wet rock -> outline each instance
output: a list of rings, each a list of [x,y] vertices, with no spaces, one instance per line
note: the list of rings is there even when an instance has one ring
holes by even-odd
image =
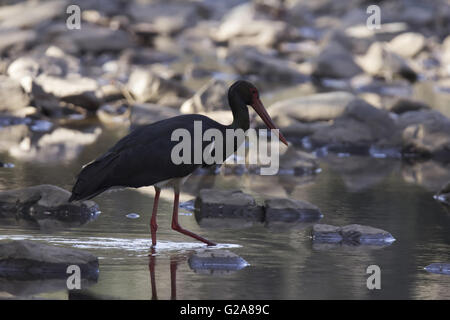
[[[275,121],[281,118],[292,118],[300,121],[311,122],[335,119],[343,114],[347,106],[356,97],[352,94],[347,92],[335,91],[336,92],[322,93],[279,101],[271,105],[268,109],[268,111]]]
[[[70,196],[70,192],[56,186],[50,185],[40,185],[31,187],[0,192],[0,212],[4,217],[14,216],[15,218],[37,223],[41,229],[57,229],[70,226],[78,226],[95,219],[100,214],[98,205],[92,201],[86,201],[70,203],[67,202]]]
[[[131,111],[131,129],[144,125],[156,122],[162,120],[180,115],[180,112],[175,109],[168,107],[155,104],[147,103],[142,103],[138,104],[135,104],[130,107]]]
[[[378,109],[360,99],[356,99],[348,104],[343,115],[337,118],[331,126],[322,128],[316,131],[311,137],[313,145],[318,146],[331,145],[348,148],[348,151],[356,147],[366,147],[368,152],[368,146],[377,143],[384,143],[388,145],[399,145],[399,141],[396,140],[394,135],[397,129],[393,120],[386,111]]]
[[[67,279],[67,268],[71,265],[76,265],[80,267],[82,278],[93,279],[97,279],[99,270],[98,259],[93,255],[87,252],[76,249],[52,246],[37,242],[25,240],[20,240],[16,241],[4,241],[0,242],[0,277],[21,280],[56,278],[62,278]]]
[[[264,218],[264,211],[262,206],[258,206],[252,196],[244,193],[239,190],[228,190],[206,189],[202,189],[196,199],[195,204],[195,216],[200,225],[208,224],[209,220],[214,220],[211,225],[214,225],[214,222],[219,219],[232,219],[241,225],[245,223],[245,221],[255,222],[262,222]]]
[[[194,96],[184,102],[181,107],[180,111],[183,113],[196,113],[207,112],[225,109],[228,104],[228,99],[227,95],[228,91],[228,85],[225,81],[216,79],[213,78],[196,92]]]
[[[362,69],[356,64],[350,51],[345,48],[342,44],[336,41],[332,41],[327,44],[316,59],[316,66],[313,72],[313,75],[319,78],[350,78],[362,72]]]
[[[431,273],[441,274],[450,275],[450,263],[433,263],[423,268],[427,271]]]
[[[393,52],[405,58],[411,58],[418,54],[425,46],[425,38],[422,34],[418,33],[410,32],[406,32],[408,33],[403,33],[397,36],[391,40],[388,44],[388,48]]]
[[[30,100],[28,96],[21,87],[20,83],[3,75],[0,75],[0,112],[12,112],[19,109],[23,108],[29,105]]]
[[[37,137],[27,137],[22,140],[19,145],[10,147],[9,150],[9,154],[14,157],[26,161],[30,161],[51,163],[63,161],[68,161],[72,160],[78,156],[84,146],[91,144],[96,141],[102,131],[99,127],[89,128],[82,131],[59,127],[48,133],[46,133]]]
[[[291,199],[285,198],[274,198],[265,200],[265,221],[267,225],[275,223],[287,223],[310,222],[320,220],[323,216],[318,207],[305,201]]]
[[[341,227],[323,224],[315,224],[313,228],[312,235],[313,242],[318,243],[346,244],[349,245],[390,245],[395,240],[391,234],[384,230],[362,225],[354,224]]]
[[[243,269],[249,265],[243,258],[227,250],[207,250],[209,251],[197,252],[190,256],[188,260],[189,267],[193,270],[198,273],[217,274],[226,274]]]
[[[258,75],[265,81],[279,83],[293,83],[305,81],[306,77],[300,72],[298,66],[295,64],[276,57],[264,54],[251,47],[244,46],[235,48],[229,51],[227,58],[227,60],[236,71],[238,73],[242,75]]]
[[[158,102],[165,98],[187,98],[191,97],[193,92],[176,81],[165,79],[155,74],[148,69],[142,69],[140,68],[133,71],[131,74],[127,85],[129,90],[138,102]]]

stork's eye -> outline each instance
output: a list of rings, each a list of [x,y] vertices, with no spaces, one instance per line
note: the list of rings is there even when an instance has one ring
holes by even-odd
[[[259,96],[258,91],[254,88],[250,88],[250,91],[251,93],[254,97],[258,97]]]

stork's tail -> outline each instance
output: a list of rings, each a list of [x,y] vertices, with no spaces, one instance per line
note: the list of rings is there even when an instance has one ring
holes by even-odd
[[[111,163],[116,159],[118,155],[113,153],[107,153],[98,159],[84,166],[79,174],[76,182],[72,190],[72,193],[68,201],[70,202],[80,200],[85,200],[90,199],[107,190],[110,186],[106,183],[107,178],[113,167]]]

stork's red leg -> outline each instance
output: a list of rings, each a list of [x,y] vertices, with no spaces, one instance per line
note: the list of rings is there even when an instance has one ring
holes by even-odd
[[[171,283],[171,300],[176,300],[176,274],[178,262],[176,259],[171,256],[170,259],[170,265]]]
[[[155,187],[155,194],[153,207],[150,225],[152,241],[152,246],[156,246],[156,233],[158,226],[156,222],[156,218],[158,205],[159,198],[161,190],[160,188]]]
[[[151,251],[149,261],[150,280],[151,282],[152,300],[158,300],[157,295],[155,279],[155,259],[154,252],[155,254],[154,248],[151,248]]]
[[[209,246],[215,246],[216,244],[202,237],[182,228],[179,224],[178,221],[179,196],[179,191],[175,190],[174,195],[174,205],[173,210],[172,225],[172,229],[177,231],[181,233],[196,239],[207,244]]]

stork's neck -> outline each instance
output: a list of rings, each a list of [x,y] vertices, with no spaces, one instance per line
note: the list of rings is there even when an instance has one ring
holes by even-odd
[[[232,111],[233,117],[233,123],[229,126],[233,129],[242,129],[245,131],[249,129],[250,124],[248,108],[247,106],[240,97],[232,92],[229,92],[228,97],[229,103]]]

